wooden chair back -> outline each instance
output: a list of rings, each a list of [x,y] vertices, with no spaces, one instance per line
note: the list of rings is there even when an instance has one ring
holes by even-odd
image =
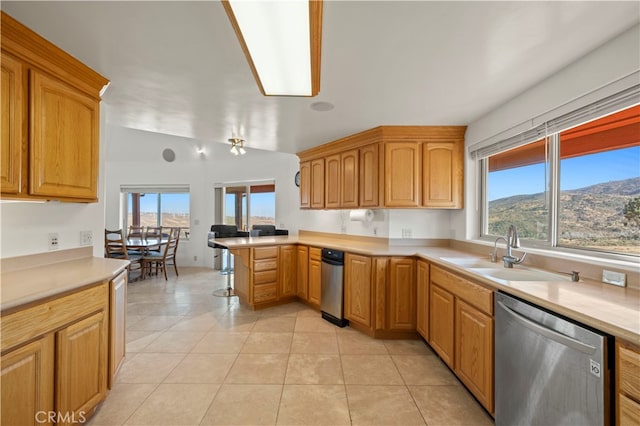
[[[137,226],[131,225],[128,231],[127,238],[142,238],[143,236],[144,227],[142,226]]]
[[[109,230],[105,229],[105,257],[111,258],[115,258],[128,259],[128,255],[125,242],[123,236],[122,229],[114,230]]]
[[[147,238],[161,238],[162,234],[162,227],[157,227],[147,226],[145,236]]]

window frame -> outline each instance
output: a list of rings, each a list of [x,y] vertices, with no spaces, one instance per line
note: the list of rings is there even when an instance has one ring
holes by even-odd
[[[521,238],[521,250],[528,249],[538,249],[561,253],[566,253],[584,256],[588,255],[606,259],[622,261],[626,262],[639,260],[640,256],[631,254],[624,254],[588,248],[581,248],[559,245],[560,177],[560,163],[561,159],[560,152],[560,131],[546,136],[548,143],[548,165],[549,169],[548,176],[549,181],[547,185],[548,219],[549,238],[545,241]],[[488,189],[489,157],[475,159],[478,165],[479,177],[481,183],[479,188],[481,204],[479,222],[480,240],[487,241],[494,243],[497,238],[506,236],[489,234],[489,212]]]

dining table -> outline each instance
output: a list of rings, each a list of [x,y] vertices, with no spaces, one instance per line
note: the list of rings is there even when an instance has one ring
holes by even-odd
[[[168,237],[163,237],[159,238],[155,237],[131,237],[127,238],[125,242],[128,250],[140,250],[143,254],[155,249],[159,249],[170,241]]]

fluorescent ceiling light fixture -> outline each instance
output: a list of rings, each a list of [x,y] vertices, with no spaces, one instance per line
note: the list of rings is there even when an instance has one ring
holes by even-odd
[[[223,6],[231,22],[245,54],[260,90],[263,95],[285,96],[315,96],[319,93],[322,21],[322,0],[222,0]]]

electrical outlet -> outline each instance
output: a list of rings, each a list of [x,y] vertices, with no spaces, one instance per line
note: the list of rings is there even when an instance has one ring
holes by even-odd
[[[48,236],[48,249],[51,250],[57,250],[59,245],[59,237],[58,233],[49,233]]]
[[[89,246],[93,244],[93,238],[92,231],[80,231],[80,245],[83,246]]]
[[[602,277],[602,281],[606,283],[611,284],[622,287],[626,287],[626,274],[624,273],[605,270],[603,269]]]
[[[403,228],[402,231],[402,238],[411,238],[412,236],[412,229],[408,228]]]

